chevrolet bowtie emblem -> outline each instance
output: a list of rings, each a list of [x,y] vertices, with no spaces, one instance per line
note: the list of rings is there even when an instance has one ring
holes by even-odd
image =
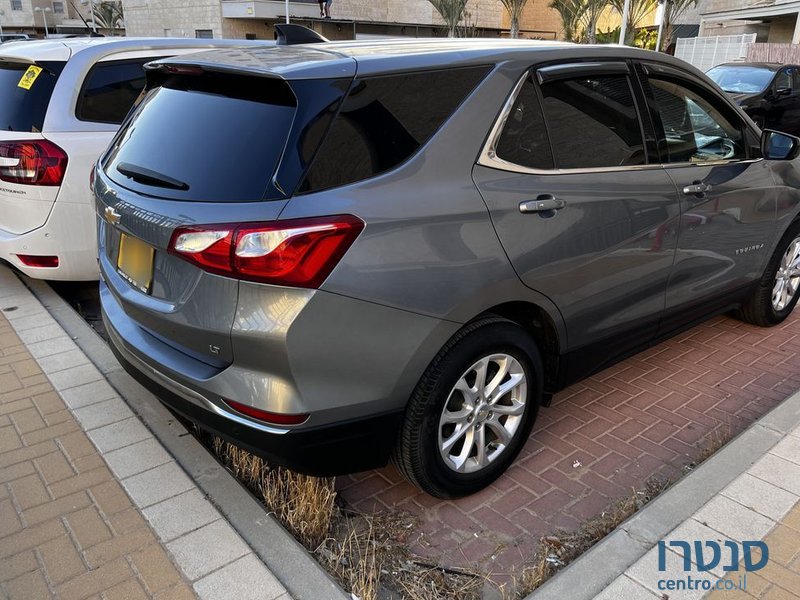
[[[112,224],[116,224],[120,222],[121,216],[113,207],[109,206],[105,208],[104,214],[107,221]]]

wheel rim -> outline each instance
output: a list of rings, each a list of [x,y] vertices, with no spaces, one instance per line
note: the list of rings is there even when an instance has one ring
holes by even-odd
[[[785,252],[778,267],[772,293],[772,305],[775,310],[780,311],[784,310],[793,299],[800,285],[800,237],[794,239]]]
[[[527,396],[527,380],[524,368],[518,360],[507,354],[498,353],[486,356],[477,361],[463,373],[449,394],[440,418],[438,430],[438,443],[441,456],[448,468],[459,473],[471,473],[485,468],[505,452],[521,424],[524,415]]]

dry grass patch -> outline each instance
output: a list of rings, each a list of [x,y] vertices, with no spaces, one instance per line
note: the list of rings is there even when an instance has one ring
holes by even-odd
[[[670,483],[666,480],[655,478],[647,481],[641,489],[633,489],[630,495],[616,502],[608,509],[595,518],[585,522],[579,530],[574,532],[559,531],[554,535],[541,538],[541,545],[532,562],[523,568],[516,580],[517,595],[521,598],[529,594],[544,583],[557,572],[589,549],[663,491]]]
[[[346,589],[362,600],[377,600],[381,598],[406,598],[412,600],[479,600],[485,577],[477,572],[448,569],[425,563],[408,550],[407,538],[416,524],[413,518],[403,512],[360,514],[337,507],[334,478],[317,478],[299,474],[283,468],[270,466],[262,459],[220,438],[199,432],[199,437],[212,449],[227,468],[261,500],[266,507],[315,557]]]

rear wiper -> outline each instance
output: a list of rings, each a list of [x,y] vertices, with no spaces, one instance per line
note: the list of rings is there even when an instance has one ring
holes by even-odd
[[[185,191],[189,189],[189,184],[149,169],[129,163],[121,163],[116,166],[116,170],[123,175],[141,183],[158,187],[170,188]]]

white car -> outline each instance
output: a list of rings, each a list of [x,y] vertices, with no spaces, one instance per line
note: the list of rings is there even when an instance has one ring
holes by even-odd
[[[0,47],[0,257],[31,277],[54,280],[94,280],[98,277],[96,228],[93,201],[89,188],[89,175],[93,165],[107,146],[145,84],[144,64],[155,59],[213,48],[272,44],[239,40],[103,38],[76,38],[51,41],[8,42]]]

